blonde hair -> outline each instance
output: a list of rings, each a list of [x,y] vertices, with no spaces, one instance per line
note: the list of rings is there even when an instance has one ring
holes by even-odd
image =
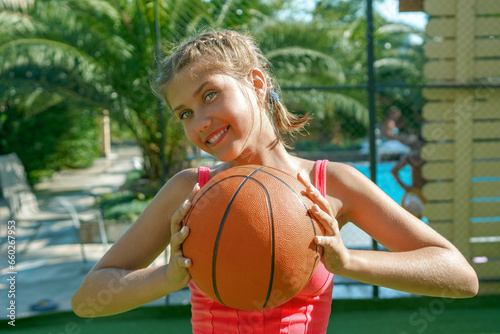
[[[263,107],[271,119],[275,132],[280,140],[283,141],[283,134],[294,134],[304,127],[310,119],[309,115],[296,115],[288,111],[286,107],[279,101],[273,93],[277,90],[274,79],[269,70],[270,64],[260,49],[251,37],[231,30],[220,30],[222,31],[204,32],[195,36],[171,51],[170,55],[161,63],[160,72],[156,82],[160,94],[166,101],[166,91],[169,83],[176,74],[189,66],[191,70],[197,73],[219,73],[229,75],[238,80],[243,82],[253,68],[259,68],[265,76],[267,86],[266,95]]]

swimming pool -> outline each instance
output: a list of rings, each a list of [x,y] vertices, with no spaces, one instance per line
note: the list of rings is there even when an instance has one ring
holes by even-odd
[[[390,171],[397,162],[396,160],[391,162],[385,162],[377,164],[376,173],[376,182],[379,187],[394,200],[399,204],[405,192],[396,181]],[[366,176],[370,178],[369,162],[364,162],[360,163],[348,163],[354,167]],[[402,181],[406,184],[411,184],[411,169],[408,165],[401,169],[399,174]]]

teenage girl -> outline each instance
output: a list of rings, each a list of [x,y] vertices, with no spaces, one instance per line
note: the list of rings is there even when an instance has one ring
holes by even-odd
[[[324,161],[309,161],[288,154],[282,135],[295,132],[304,126],[310,117],[293,115],[279,102],[266,60],[250,36],[227,30],[199,34],[179,47],[164,61],[158,82],[158,90],[184,128],[188,140],[201,149],[217,157],[222,163],[210,169],[189,169],[179,172],[166,183],[135,223],[112,247],[91,270],[72,300],[73,311],[81,317],[105,316],[124,312],[160,298],[189,284],[191,290],[192,324],[194,333],[325,333],[328,325],[331,303],[333,274],[375,285],[423,295],[458,298],[473,297],[478,291],[477,275],[467,261],[452,244],[396,203],[368,179],[349,165]],[[322,261],[309,283],[299,295],[278,307],[263,311],[246,311],[231,309],[210,299],[192,281],[188,270],[193,260],[183,257],[181,245],[189,236],[189,229],[181,224],[194,196],[207,179],[228,168],[246,164],[272,166],[296,176],[305,186],[305,193],[315,204],[309,209],[325,227],[325,236],[315,238],[313,242],[325,248]],[[350,250],[344,246],[339,230],[348,222],[355,223],[389,251]],[[170,243],[171,249],[169,265],[148,266]]]

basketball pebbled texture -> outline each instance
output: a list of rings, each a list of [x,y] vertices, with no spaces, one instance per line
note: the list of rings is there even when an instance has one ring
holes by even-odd
[[[232,168],[218,174],[209,181],[194,198],[192,207],[185,217],[184,224],[190,228],[190,234],[183,244],[183,252],[185,257],[192,259],[192,265],[189,269],[191,276],[202,291],[217,302],[236,309],[249,310],[269,309],[280,305],[292,298],[305,287],[313,274],[322,254],[322,249],[314,243],[313,238],[317,235],[322,235],[320,224],[307,211],[314,203],[300,192],[306,188],[299,180],[283,171],[270,167],[247,165]]]

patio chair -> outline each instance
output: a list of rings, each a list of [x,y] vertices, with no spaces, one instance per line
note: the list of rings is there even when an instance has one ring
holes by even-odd
[[[13,220],[17,223],[24,222],[29,222],[34,223],[35,232],[31,235],[23,252],[26,251],[30,243],[35,239],[39,229],[43,223],[51,223],[66,220],[72,221],[75,234],[80,247],[83,263],[87,262],[83,244],[80,233],[80,222],[90,222],[94,221],[98,224],[102,243],[106,248],[107,244],[107,238],[100,210],[96,209],[79,212],[76,209],[70,202],[60,197],[54,197],[50,208],[47,206],[43,207],[39,206],[38,200],[28,183],[24,166],[16,153],[11,153],[4,155],[0,155],[0,183],[1,193],[10,211],[10,215],[9,220]]]

